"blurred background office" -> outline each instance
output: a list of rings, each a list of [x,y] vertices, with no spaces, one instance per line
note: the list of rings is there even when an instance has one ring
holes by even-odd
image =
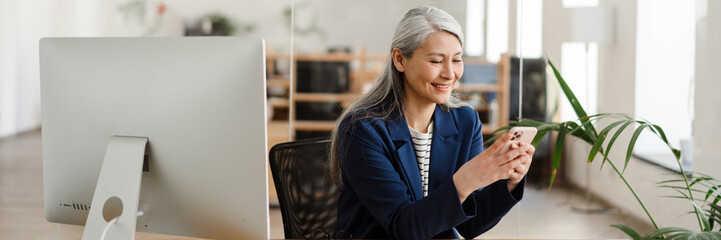
[[[464,61],[466,72],[455,89],[479,112],[485,135],[517,118],[519,109],[518,92],[523,91],[522,116],[540,121],[562,121],[575,119],[575,114],[561,92],[545,59],[552,60],[589,113],[623,113],[645,118],[663,127],[672,145],[692,154],[683,159],[686,170],[700,171],[721,180],[721,128],[717,124],[721,118],[720,76],[721,50],[721,1],[707,0],[446,0],[441,1],[381,0],[352,1],[348,0],[201,0],[34,0],[24,1],[0,0],[0,239],[47,239],[62,233],[72,236],[78,231],[76,227],[47,223],[43,218],[42,174],[40,140],[40,86],[38,66],[38,40],[43,37],[143,37],[218,36],[261,36],[267,43],[268,146],[287,141],[328,136],[340,111],[374,83],[386,59],[395,26],[405,12],[414,6],[429,4],[446,10],[460,22],[465,31]],[[609,224],[626,224],[648,232],[652,227],[628,190],[609,168],[600,168],[600,161],[585,164],[591,146],[577,139],[568,139],[559,177],[551,190],[547,189],[551,171],[551,155],[555,136],[549,135],[539,145],[529,177],[529,188],[525,201],[482,238],[618,238],[626,236]],[[672,154],[653,136],[641,135],[626,174],[662,225],[694,227],[695,220],[682,200],[658,197],[669,193],[654,186],[661,176],[680,174]],[[282,238],[283,234],[274,187],[270,181],[271,238]],[[610,152],[610,159],[625,159],[625,149]],[[619,142],[628,142],[632,133],[626,133]],[[518,82],[523,72],[523,88]],[[525,64],[519,69],[520,58]]]

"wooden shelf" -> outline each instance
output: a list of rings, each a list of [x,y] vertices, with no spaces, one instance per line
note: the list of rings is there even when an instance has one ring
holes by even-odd
[[[289,61],[294,64],[298,61],[336,62],[352,62],[349,74],[350,80],[350,86],[349,91],[342,93],[309,93],[295,92],[295,87],[291,85],[290,76],[274,75],[269,75],[266,85],[274,90],[287,89],[286,93],[293,95],[293,104],[287,99],[288,95],[268,99],[269,106],[280,109],[288,109],[300,102],[324,102],[339,103],[343,109],[360,96],[365,85],[373,82],[381,72],[376,63],[388,60],[387,54],[379,55],[367,55],[364,49],[355,53],[329,53],[297,54],[291,59],[289,54],[273,54],[272,52],[267,54],[267,65],[271,73],[276,72],[276,60]],[[508,54],[504,54],[498,63],[491,63],[482,58],[464,58],[464,64],[482,64],[497,65],[497,82],[490,84],[459,84],[453,91],[472,94],[483,93],[495,93],[498,100],[498,118],[495,122],[497,126],[505,126],[509,122],[503,116],[508,116],[509,97],[510,61]],[[335,126],[335,121],[317,121],[295,120],[295,116],[290,116],[294,130],[309,131],[332,131]],[[484,122],[483,134],[490,134],[496,129]],[[487,104],[475,107],[477,111],[489,111]]]
[[[309,54],[298,54],[294,55],[295,61],[330,61],[328,62],[337,61],[352,61],[356,60],[375,61],[385,61],[388,56],[382,55],[368,55],[362,54],[338,53],[322,54],[314,53]],[[279,55],[267,55],[270,57],[277,59],[290,59],[290,56],[287,54],[281,54]]]
[[[487,126],[483,126],[482,129],[482,134],[487,135],[489,135],[493,133],[496,129],[491,128]]]
[[[274,77],[270,77],[266,82],[266,86],[269,87],[278,87],[289,88],[290,86],[290,82],[288,77],[272,76]]]
[[[289,102],[287,98],[273,97],[272,97],[268,99],[268,105],[270,105],[272,107],[277,107],[288,108],[289,106]]]
[[[338,102],[351,101],[355,99],[360,96],[359,94],[347,93],[338,94],[332,93],[295,93],[293,96],[293,100],[296,102]]]
[[[293,56],[296,61],[327,61],[331,62],[336,61],[351,61],[356,60],[360,57],[358,55],[343,53],[336,53],[332,54],[297,54]],[[279,59],[290,59],[290,55],[284,54],[282,55],[276,55],[272,57]]]
[[[500,87],[496,84],[460,84],[455,90],[459,92],[498,92],[499,88]]]
[[[474,107],[475,110],[480,111],[489,111],[490,108],[489,108],[487,104],[482,104],[482,105]]]

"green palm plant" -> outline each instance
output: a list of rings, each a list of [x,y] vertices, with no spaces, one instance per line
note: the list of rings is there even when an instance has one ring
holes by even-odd
[[[670,145],[665,133],[661,127],[645,120],[641,120],[627,114],[613,113],[607,113],[588,116],[583,108],[552,62],[548,61],[564,94],[578,116],[577,120],[561,122],[544,122],[527,119],[521,119],[509,122],[509,126],[501,127],[493,133],[494,136],[487,140],[487,145],[515,126],[527,126],[537,128],[538,133],[532,143],[535,147],[546,134],[554,131],[559,132],[553,152],[552,170],[549,189],[553,184],[561,159],[565,140],[567,135],[572,135],[592,145],[587,161],[591,163],[598,155],[602,156],[601,168],[607,163],[626,185],[648,217],[655,230],[643,236],[636,231],[625,225],[611,225],[625,233],[634,240],[667,239],[721,239],[721,230],[714,231],[716,225],[721,225],[721,207],[718,203],[721,199],[721,185],[718,181],[707,175],[697,174],[701,177],[692,178],[686,174],[681,174],[682,178],[658,182],[659,187],[667,188],[672,190],[677,194],[669,197],[687,199],[694,210],[689,213],[696,215],[700,231],[696,232],[688,229],[676,227],[668,227],[660,228],[624,174],[632,155],[635,144],[640,134],[644,131],[650,131],[666,144],[675,157],[681,172],[686,173],[680,161],[681,152]],[[608,159],[608,154],[621,133],[628,129],[632,130],[633,134],[628,144],[623,168],[619,168],[614,162]],[[611,122],[599,132],[595,127],[595,123],[602,120]],[[693,196],[705,195],[702,199]],[[700,207],[697,202],[703,203]]]

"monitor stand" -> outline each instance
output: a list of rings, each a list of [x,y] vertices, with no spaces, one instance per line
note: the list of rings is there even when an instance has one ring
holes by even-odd
[[[136,227],[143,164],[146,145],[148,141],[147,137],[114,136],[109,142],[97,183],[83,235],[83,240],[99,240],[105,234],[105,239],[134,239]]]

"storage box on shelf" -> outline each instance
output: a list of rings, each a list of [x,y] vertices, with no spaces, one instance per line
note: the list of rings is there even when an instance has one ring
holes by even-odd
[[[499,62],[495,63],[488,62],[485,58],[464,58],[464,74],[454,91],[461,93],[463,99],[465,100],[479,112],[479,116],[483,124],[482,133],[486,135],[490,134],[500,126],[504,126],[508,124],[509,115],[510,95],[509,91],[510,87],[510,59],[508,54],[503,54]]]

